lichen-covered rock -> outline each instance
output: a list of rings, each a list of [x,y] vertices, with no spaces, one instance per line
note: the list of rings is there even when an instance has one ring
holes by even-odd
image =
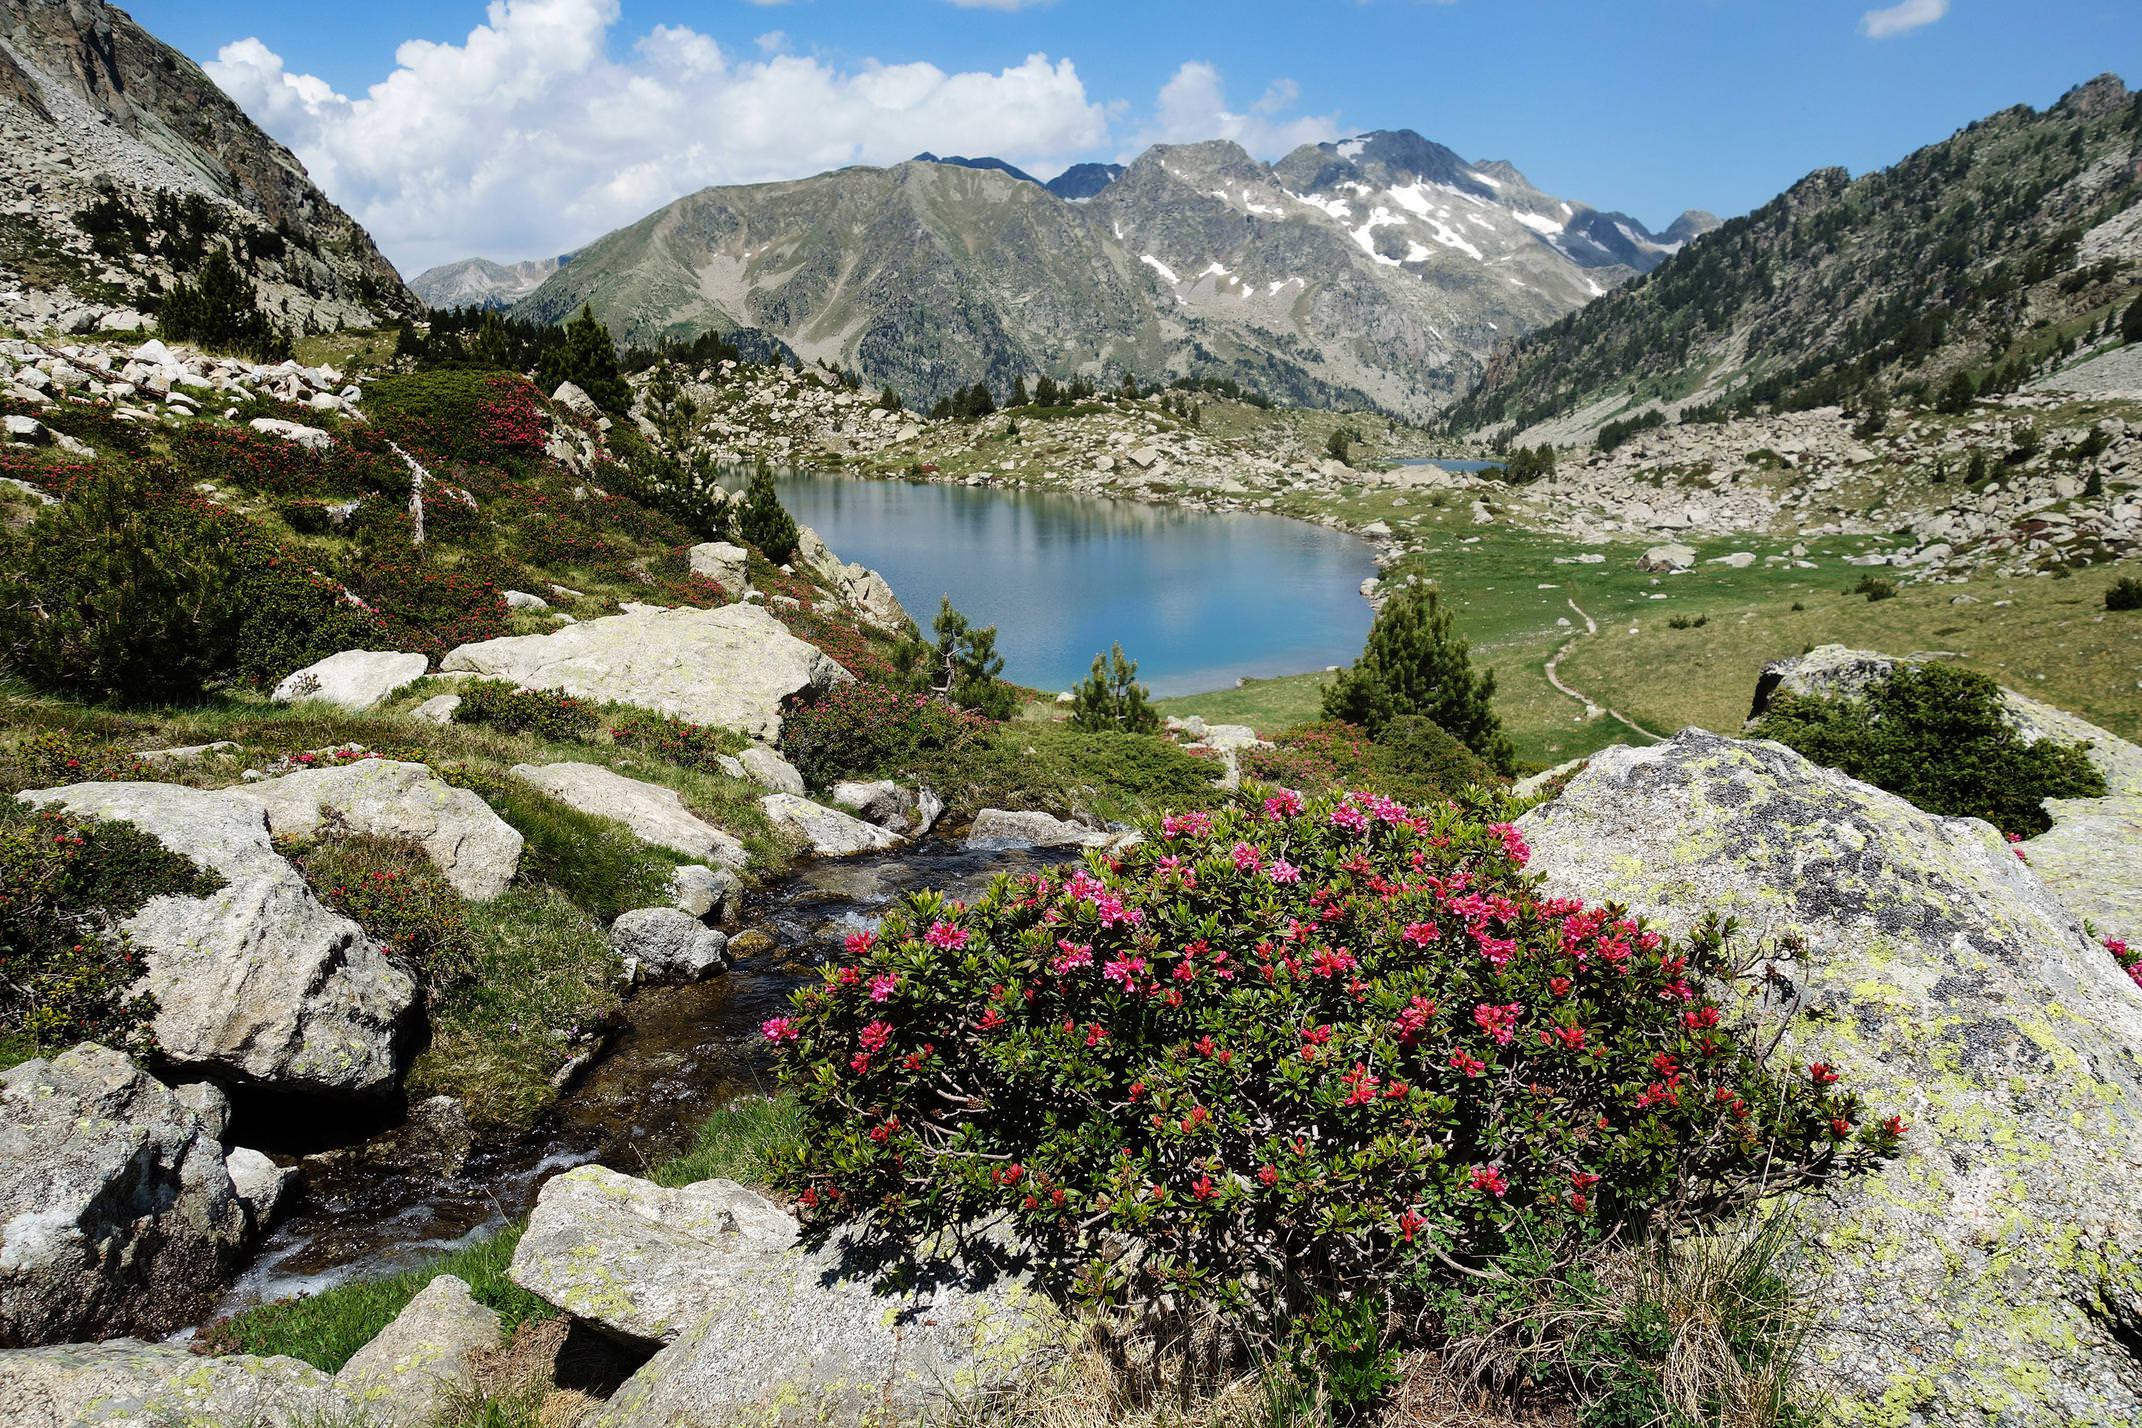
[[[1874,1111],[1900,1113],[1910,1127],[1898,1160],[1808,1210],[1817,1244],[1809,1270],[1818,1311],[1806,1369],[1839,1423],[1895,1425],[2110,1425],[2142,1422],[2142,1362],[2130,1350],[2142,1322],[2142,998],[2076,920],[1985,823],[1938,818],[1767,742],[1743,742],[1690,729],[1664,745],[1598,753],[1560,796],[1520,821],[1551,892],[1618,903],[1678,929],[1713,911],[1739,919],[1747,933],[1797,939],[1778,946],[1777,977],[1750,1010],[1791,1014],[1780,1055],[1841,1065]]]
[[[626,911],[613,921],[609,936],[619,954],[633,963],[640,976],[657,981],[688,983],[702,980],[727,968],[727,938],[722,932],[710,928],[685,911],[675,907],[652,907]]]
[[[928,833],[944,810],[943,801],[928,787],[909,789],[890,780],[869,781],[846,781],[835,784],[830,791],[831,802],[877,826],[899,835],[918,838]]]
[[[233,793],[264,807],[272,835],[283,837],[312,837],[325,828],[419,843],[447,880],[467,898],[488,902],[504,892],[517,871],[523,846],[522,835],[493,811],[478,794],[444,783],[426,764],[365,758],[342,766],[307,769],[233,789]]]
[[[888,850],[899,846],[900,839],[882,828],[793,794],[777,793],[764,796],[759,802],[771,823],[801,839],[817,856],[840,857],[866,852]]]
[[[737,755],[737,762],[751,781],[774,792],[803,796],[807,790],[803,778],[791,763],[773,751],[762,747],[754,746]]]
[[[510,637],[459,646],[446,656],[441,668],[507,680],[522,688],[555,690],[587,699],[621,702],[698,723],[737,730],[768,744],[780,735],[782,701],[806,690],[849,682],[853,677],[822,651],[792,635],[780,621],[758,605],[738,604],[709,610],[689,608],[651,610],[588,620],[548,634]]]
[[[454,1275],[438,1275],[374,1339],[354,1354],[334,1378],[337,1385],[360,1405],[370,1423],[418,1428],[434,1422],[456,1391],[472,1383],[477,1357],[497,1349],[504,1339],[499,1314],[473,1300],[468,1283]]]
[[[249,1230],[248,1218],[215,1135],[191,1107],[117,1051],[87,1042],[52,1058],[27,1061],[0,1075],[0,1345],[17,1347],[126,1331],[161,1335],[194,1321],[210,1307]]]
[[[976,814],[965,844],[970,849],[1002,849],[1030,847],[1047,849],[1097,847],[1109,841],[1110,834],[1038,812],[985,809]]]
[[[913,622],[882,575],[859,563],[843,562],[810,527],[800,527],[796,561],[816,572],[840,599],[867,622],[887,634],[900,635],[913,629]]]
[[[743,547],[727,542],[718,541],[704,543],[691,547],[687,554],[692,573],[714,581],[731,595],[741,595],[750,588],[748,577],[748,553]]]
[[[711,1180],[672,1190],[597,1166],[582,1166],[545,1182],[513,1258],[508,1274],[516,1284],[580,1320],[622,1340],[652,1346],[672,1341],[699,1319],[708,1287],[728,1274],[732,1260],[780,1255],[796,1240],[796,1222],[764,1198],[727,1180]]]
[[[621,822],[643,841],[730,867],[742,867],[749,855],[737,838],[692,813],[676,790],[629,778],[598,765],[563,761],[545,765],[516,765],[509,772],[550,796],[584,812]]]
[[[171,850],[223,876],[226,886],[204,897],[169,895],[153,898],[121,925],[144,955],[143,987],[158,1001],[153,1031],[164,1061],[187,1073],[287,1090],[335,1094],[376,1094],[389,1088],[394,1080],[400,1028],[415,1003],[416,986],[354,922],[319,903],[296,870],[273,850],[263,807],[230,791],[203,791],[177,785],[111,782],[79,784],[18,794],[26,804],[59,806],[72,814],[129,821]]]
[[[681,865],[669,877],[668,889],[674,906],[697,920],[717,915],[724,919],[733,919],[741,909],[742,881],[732,868],[698,865]]]
[[[515,1282],[598,1328],[635,1342],[668,1344],[615,1393],[596,1421],[606,1428],[699,1428],[703,1425],[856,1425],[939,1421],[953,1404],[1028,1381],[1052,1362],[1062,1343],[1061,1322],[1051,1305],[1016,1278],[973,1271],[941,1274],[909,1296],[880,1295],[839,1239],[812,1252],[798,1247],[795,1222],[764,1198],[727,1181],[710,1181],[672,1191],[588,1166],[547,1183],[512,1263]]]
[[[424,654],[383,651],[341,651],[284,677],[270,696],[278,702],[322,701],[353,711],[370,710],[401,688],[425,675],[428,662]]]
[[[0,1352],[0,1428],[301,1428],[351,1424],[354,1408],[328,1375],[301,1361],[285,1357],[200,1357],[183,1346],[122,1340]]]

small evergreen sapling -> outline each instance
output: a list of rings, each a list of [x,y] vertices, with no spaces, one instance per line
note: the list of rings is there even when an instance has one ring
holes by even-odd
[[[1148,734],[1160,728],[1160,717],[1150,704],[1148,687],[1136,681],[1137,663],[1127,659],[1119,642],[1108,655],[1096,654],[1088,677],[1075,691],[1071,722],[1080,729]]]
[[[1452,618],[1434,591],[1415,587],[1399,591],[1379,611],[1359,661],[1336,678],[1323,697],[1324,717],[1364,727],[1374,739],[1394,717],[1421,714],[1467,745],[1499,773],[1515,773],[1515,754],[1492,706],[1496,683],[1492,672],[1476,673],[1471,666],[1468,643],[1454,633]]]
[[[620,371],[615,345],[607,329],[594,317],[591,304],[584,304],[580,313],[566,324],[564,342],[546,352],[537,366],[537,382],[545,392],[555,392],[558,386],[569,381],[582,389],[603,410],[622,415],[631,408],[631,392]]]
[[[736,519],[736,531],[745,541],[754,546],[771,562],[777,565],[785,563],[793,556],[799,544],[800,536],[797,524],[781,504],[773,483],[770,469],[762,459],[755,469]]]

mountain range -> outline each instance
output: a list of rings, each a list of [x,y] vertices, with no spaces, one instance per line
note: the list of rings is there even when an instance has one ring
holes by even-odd
[[[204,243],[218,238],[240,257],[269,308],[291,326],[366,323],[417,313],[419,305],[363,229],[313,185],[296,157],[261,131],[197,65],[102,0],[0,0],[0,290],[16,295],[0,311],[29,315],[34,294],[46,321],[92,322],[105,311],[152,307],[163,288],[198,262]]]
[[[1803,407],[1847,399],[1875,383],[1891,391],[1965,382],[2000,385],[2076,336],[2075,323],[2131,296],[2142,255],[2142,98],[2109,73],[2073,89],[2046,110],[2012,106],[1856,180],[1837,167],[1816,171],[1750,215],[1731,220],[1639,281],[1514,341],[1493,357],[1482,385],[1446,414],[1451,429],[1468,432],[1508,430],[1520,441],[1580,439],[1605,425],[1705,408],[1722,413],[1767,403]]]
[[[1467,389],[1498,341],[1555,319],[1663,260],[1716,221],[1692,212],[1658,235],[1632,219],[1542,193],[1506,162],[1473,163],[1407,130],[1300,148],[1275,164],[1260,163],[1232,142],[1155,146],[1112,177],[1106,165],[1066,172],[1051,189],[998,160],[921,158],[887,168],[853,167],[792,182],[703,189],[582,248],[511,310],[529,320],[558,321],[588,304],[622,341],[640,343],[749,329],[926,403],[980,378],[1000,387],[1040,372],[1098,378],[1189,374],[1231,377],[1280,400],[1427,416]]]

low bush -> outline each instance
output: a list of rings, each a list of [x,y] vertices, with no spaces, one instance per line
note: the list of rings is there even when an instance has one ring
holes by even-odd
[[[477,680],[460,685],[457,690],[461,701],[454,714],[455,723],[490,727],[509,733],[530,733],[545,739],[560,742],[585,741],[598,732],[602,721],[595,708],[586,701],[556,691],[519,689],[505,681]]]
[[[378,617],[390,648],[424,653],[435,662],[456,645],[501,637],[509,633],[509,610],[501,591],[481,580],[419,559],[407,551],[349,562],[345,583]]]
[[[2104,599],[2104,608],[2109,612],[2119,612],[2142,610],[2142,578],[2122,576],[2107,589]]]
[[[857,681],[809,696],[792,705],[785,714],[778,746],[812,787],[825,788],[842,779],[905,775],[968,748],[991,727],[988,720],[925,694],[905,692],[879,684]]]
[[[116,925],[158,895],[206,896],[224,885],[221,877],[166,849],[153,838],[125,822],[76,819],[53,810],[30,811],[11,799],[0,801],[0,1065],[93,1039],[140,1055],[153,1049],[154,1000],[135,986],[142,970],[138,955]]]
[[[1876,602],[1893,598],[1897,595],[1897,588],[1894,582],[1870,576],[1863,576],[1852,589],[1852,593],[1864,595],[1869,602]]]
[[[2103,944],[2113,957],[2116,963],[2138,986],[2142,988],[2142,948],[2132,948],[2122,939],[2108,937],[2103,940]]]
[[[1953,817],[1978,817],[2009,834],[2034,835],[2051,827],[2042,799],[2101,797],[2106,783],[2082,747],[2045,739],[2029,744],[2007,717],[1999,687],[1987,677],[1945,664],[1902,665],[1858,699],[1781,696],[1752,727],[1751,733],[1786,744],[1812,760],[1896,794],[1930,812]]]
[[[1502,782],[1496,772],[1474,752],[1424,716],[1406,715],[1387,720],[1380,738],[1372,739],[1361,728],[1331,720],[1284,730],[1271,741],[1272,747],[1247,749],[1241,756],[1244,775],[1260,781],[1312,790],[1367,789],[1412,802],[1434,802],[1474,785],[1492,786]]]
[[[238,587],[244,615],[237,634],[234,661],[237,676],[254,685],[274,684],[288,674],[345,649],[381,648],[388,638],[384,622],[340,582],[302,554],[260,538],[245,544]]]
[[[79,729],[47,729],[24,734],[0,755],[0,794],[11,794],[26,789],[47,788],[82,782],[107,781],[153,782],[168,776],[163,769],[112,743],[92,737]]]
[[[468,924],[466,900],[443,877],[421,845],[345,833],[290,852],[291,859],[322,902],[349,917],[409,968],[431,1004],[475,975],[476,959]]]
[[[649,710],[623,706],[609,711],[611,741],[616,745],[642,751],[677,767],[720,774],[720,759],[725,756],[733,757],[751,746],[749,738],[735,730],[685,721]]]
[[[520,377],[466,370],[430,370],[378,379],[365,387],[364,413],[381,431],[429,457],[489,462],[542,454],[550,433],[539,394]]]
[[[1341,1398],[1366,1401],[1388,1386],[1396,1326],[1414,1322],[1429,1287],[1529,1246],[1559,1259],[1614,1228],[1716,1212],[1779,1191],[1825,1183],[1893,1152],[1902,1123],[1871,1119],[1829,1066],[1777,1071],[1735,1036],[1704,989],[1731,975],[1723,927],[1709,923],[1677,943],[1613,911],[1542,896],[1522,872],[1527,851],[1515,829],[1453,806],[1418,813],[1374,795],[1305,798],[1282,789],[1217,812],[1171,815],[1113,861],[1096,856],[1067,877],[1000,878],[971,908],[929,892],[909,895],[764,1029],[805,1125],[779,1169],[814,1234],[844,1225],[901,1259],[965,1224],[1000,1222],[1029,1250],[1045,1281],[1090,1300],[1140,1309],[1155,1326],[1214,1309],[1248,1342],[1309,1359]]]
[[[245,611],[239,591],[239,552],[220,527],[187,519],[146,475],[130,471],[99,473],[0,546],[0,650],[10,668],[40,690],[87,701],[135,704],[194,700],[233,665]]]

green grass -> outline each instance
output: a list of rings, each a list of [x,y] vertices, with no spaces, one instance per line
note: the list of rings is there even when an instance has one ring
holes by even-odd
[[[1320,719],[1323,691],[1332,676],[1319,672],[1249,680],[1236,688],[1155,701],[1155,708],[1165,717],[1201,717],[1210,724],[1245,724],[1267,737],[1284,729]]]
[[[331,1373],[340,1369],[438,1275],[451,1273],[467,1281],[475,1298],[500,1313],[509,1332],[519,1324],[555,1317],[557,1309],[512,1284],[506,1272],[524,1226],[518,1221],[495,1234],[424,1265],[386,1277],[348,1282],[316,1294],[253,1307],[213,1326],[207,1339],[217,1351],[295,1357]],[[763,1184],[766,1153],[793,1138],[800,1120],[795,1104],[787,1099],[746,1098],[717,1111],[707,1118],[691,1151],[654,1169],[651,1179],[672,1187],[716,1177]]]

